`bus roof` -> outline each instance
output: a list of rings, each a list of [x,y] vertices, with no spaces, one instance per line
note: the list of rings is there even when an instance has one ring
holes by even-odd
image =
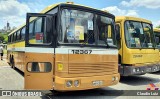
[[[160,33],[160,28],[154,28],[154,32],[156,32]]]
[[[131,20],[143,22],[152,24],[153,23],[149,20],[148,20],[141,18],[136,17],[124,16],[116,16],[115,21],[116,19],[116,22],[124,20]]]
[[[52,9],[62,4],[74,5],[79,6],[80,6],[93,9],[97,10],[99,10],[91,7],[78,4],[75,4],[72,2],[61,3],[63,2],[54,4],[48,6],[39,13],[46,13]],[[26,25],[26,23],[24,23],[24,24],[20,26],[16,29],[10,33],[9,32],[8,36],[12,34],[18,30]],[[102,12],[108,13],[112,15],[114,15],[106,11],[100,10],[98,11],[104,11]],[[32,18],[31,21],[33,20]],[[34,17],[34,19],[35,19],[35,18]]]

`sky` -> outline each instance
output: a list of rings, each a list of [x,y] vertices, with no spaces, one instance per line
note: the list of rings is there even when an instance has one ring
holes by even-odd
[[[26,19],[26,12],[37,13],[39,12],[49,5],[61,2],[71,1],[75,3],[84,5],[99,9],[107,10],[108,11],[116,16],[133,16],[147,19],[151,21],[153,21],[152,22],[154,26],[155,27],[159,25],[160,25],[160,0],[0,0],[0,29],[2,29],[5,25],[6,27],[6,23],[9,22],[11,27],[15,26],[16,27],[17,27],[22,24],[25,23]]]

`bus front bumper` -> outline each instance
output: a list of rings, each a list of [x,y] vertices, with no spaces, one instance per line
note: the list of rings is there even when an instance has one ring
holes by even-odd
[[[156,72],[160,70],[160,65],[158,64],[152,64],[154,65],[142,66],[123,66],[119,65],[119,72],[121,76],[127,76],[134,75],[138,75],[148,73]]]
[[[109,75],[98,76],[88,77],[83,77],[67,78],[63,78],[56,76],[55,75],[55,79],[54,90],[61,91],[67,91],[82,90],[92,89],[96,88],[100,88],[109,86],[117,84],[119,82],[120,76],[118,72],[117,74]],[[74,82],[76,81],[79,81],[78,86],[75,86],[78,84]]]

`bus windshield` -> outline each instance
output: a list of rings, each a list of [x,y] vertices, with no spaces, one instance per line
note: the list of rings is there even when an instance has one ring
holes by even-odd
[[[138,22],[134,21],[126,21],[125,24],[125,31],[126,41],[126,45],[130,48],[153,48],[155,46],[154,41],[154,36],[151,24]]]
[[[100,45],[102,46],[113,45],[117,44],[115,42],[114,25],[114,19],[109,17],[103,16],[96,14],[95,14],[88,12],[77,10],[67,9],[63,9],[62,12],[61,19],[62,29],[61,34],[59,37],[60,40],[59,41],[63,43],[73,44],[77,44],[94,45]],[[94,20],[95,18],[95,22]]]
[[[155,38],[159,40],[156,42],[156,44],[159,50],[160,48],[160,32],[158,32],[154,31],[155,37]]]

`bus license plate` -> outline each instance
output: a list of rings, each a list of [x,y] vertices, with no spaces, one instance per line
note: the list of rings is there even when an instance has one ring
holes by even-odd
[[[145,71],[150,72],[152,71],[152,68],[146,68],[148,69]]]
[[[92,84],[94,86],[99,86],[103,85],[103,81],[99,80],[100,81],[93,81]]]

